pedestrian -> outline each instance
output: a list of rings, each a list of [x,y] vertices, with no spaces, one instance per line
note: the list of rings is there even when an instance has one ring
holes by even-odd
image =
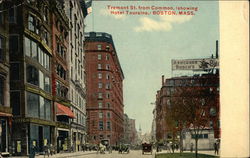
[[[214,143],[214,147],[215,155],[218,155],[218,142],[217,141]]]
[[[29,158],[35,158],[36,150],[36,146],[32,145],[31,150],[29,156]]]
[[[177,143],[176,146],[175,145],[177,152],[179,149],[179,145]]]
[[[190,148],[191,152],[193,152],[193,144],[192,142]]]
[[[112,146],[109,146],[109,153],[112,153]]]
[[[175,147],[175,146],[172,142],[171,147],[173,153],[174,153]]]

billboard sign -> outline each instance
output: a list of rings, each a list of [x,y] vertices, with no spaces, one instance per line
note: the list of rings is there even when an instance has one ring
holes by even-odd
[[[217,70],[219,67],[219,59],[213,58],[205,58],[203,59],[190,59],[172,60],[172,70],[192,70],[196,71],[201,70],[207,70],[216,68]]]

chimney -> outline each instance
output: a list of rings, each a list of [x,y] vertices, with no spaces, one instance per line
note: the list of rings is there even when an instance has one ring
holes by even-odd
[[[218,40],[216,40],[216,57],[218,60]]]
[[[164,75],[162,75],[162,87],[164,84]]]

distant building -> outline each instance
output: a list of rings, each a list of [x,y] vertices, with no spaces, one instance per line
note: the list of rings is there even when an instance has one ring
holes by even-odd
[[[124,114],[124,138],[123,143],[127,144],[131,144],[132,145],[136,144],[136,134],[137,134],[135,125],[135,121],[134,119],[130,119],[127,115],[128,114]]]
[[[156,142],[156,110],[155,107],[152,113],[153,113],[153,118],[151,128],[151,142]]]
[[[124,132],[123,125],[124,108],[123,99],[123,81],[124,77],[112,37],[110,34],[99,32],[91,32],[85,34],[86,48],[85,52],[86,54],[86,65],[87,87],[87,108],[88,120],[87,118],[88,126],[89,142],[97,144],[101,142],[108,143],[112,145],[120,144],[124,136],[123,133]]]

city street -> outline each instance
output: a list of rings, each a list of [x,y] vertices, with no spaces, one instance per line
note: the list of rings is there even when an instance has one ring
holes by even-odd
[[[83,157],[84,158],[154,158],[155,156],[155,152],[153,152],[152,156],[151,153],[149,153],[142,155],[142,154],[141,150],[133,150],[128,154],[126,153],[122,154],[118,154],[118,152],[117,151],[113,151],[112,154],[107,153],[105,154],[93,154],[81,156],[79,156],[79,158]]]
[[[118,154],[118,151],[114,151],[110,154],[107,152],[104,154],[97,153],[96,151],[86,152],[67,153],[63,153],[54,155],[49,157],[50,158],[154,158],[155,156],[155,150],[151,156],[151,153],[147,153],[143,155],[142,154],[141,150],[131,150],[129,154],[125,153],[121,154]],[[36,156],[36,158],[44,158],[44,156],[45,155],[38,155],[40,156]],[[25,158],[23,157],[15,157],[18,158]],[[47,158],[47,156],[45,156],[45,158]]]

